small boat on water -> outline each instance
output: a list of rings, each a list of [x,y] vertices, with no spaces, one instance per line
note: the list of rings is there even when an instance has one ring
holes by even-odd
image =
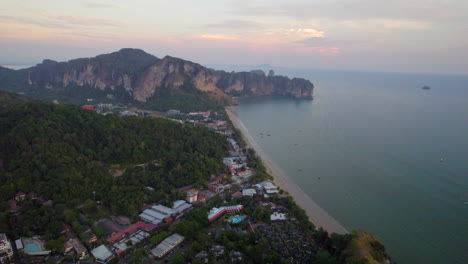
[[[426,90],[430,90],[432,88],[429,86],[424,86],[420,89]]]

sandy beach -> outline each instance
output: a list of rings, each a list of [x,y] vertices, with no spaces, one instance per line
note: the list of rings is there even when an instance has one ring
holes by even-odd
[[[293,181],[289,179],[285,172],[278,167],[271,160],[263,151],[257,143],[255,142],[242,122],[236,115],[234,107],[226,107],[226,111],[234,126],[242,132],[242,135],[248,146],[254,149],[261,158],[269,173],[274,177],[274,181],[277,186],[286,191],[293,197],[297,204],[305,210],[310,220],[314,223],[317,228],[321,227],[330,233],[334,232],[335,233],[343,234],[348,232],[345,228],[332,217],[300,189]]]

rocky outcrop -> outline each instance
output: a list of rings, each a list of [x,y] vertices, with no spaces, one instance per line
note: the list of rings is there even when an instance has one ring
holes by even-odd
[[[276,76],[271,72],[267,75],[261,70],[246,72],[229,73],[206,68],[196,63],[168,56],[160,59],[141,50],[135,49],[124,49],[120,51],[91,58],[76,59],[66,62],[58,62],[50,60],[46,60],[34,67],[17,71],[1,69],[0,74],[0,88],[7,82],[14,90],[29,89],[41,89],[45,91],[60,91],[68,89],[92,88],[111,93],[117,88],[124,91],[134,100],[145,103],[150,97],[158,97],[163,88],[173,94],[181,92],[188,93],[193,92],[189,87],[194,87],[204,95],[223,103],[233,103],[232,96],[264,96],[268,95],[281,96],[290,96],[296,98],[312,98],[313,85],[309,80]]]

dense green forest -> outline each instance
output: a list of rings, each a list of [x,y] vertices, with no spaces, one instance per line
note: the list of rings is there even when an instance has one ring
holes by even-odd
[[[213,99],[205,92],[199,90],[192,84],[187,82],[176,90],[164,86],[162,87],[157,87],[152,97],[149,97],[146,102],[142,102],[134,101],[134,104],[142,108],[161,111],[165,111],[171,109],[177,109],[184,112],[213,109],[225,104],[227,102],[218,102]]]
[[[114,115],[103,116],[77,107],[34,102],[26,103],[7,93],[0,93],[0,149],[0,209],[4,212],[8,205],[7,200],[13,198],[18,191],[28,193],[33,191],[39,196],[67,208],[81,205],[92,214],[94,206],[93,201],[99,201],[100,211],[131,216],[136,214],[143,203],[161,202],[166,203],[179,197],[175,188],[196,182],[201,183],[206,182],[213,173],[219,172],[222,168],[222,157],[227,154],[227,142],[225,138],[203,127],[184,125],[164,119],[133,117],[122,117]],[[0,216],[0,230],[7,228],[4,217]],[[49,218],[48,209],[40,209]],[[153,187],[155,191],[148,191],[147,186]],[[15,99],[17,103],[4,103]]]

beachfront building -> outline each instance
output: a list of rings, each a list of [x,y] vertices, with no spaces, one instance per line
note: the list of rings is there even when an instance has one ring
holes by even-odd
[[[7,234],[0,234],[0,263],[4,263],[11,259],[12,258],[14,253],[13,252],[12,246],[10,241],[6,235]]]
[[[234,205],[232,206],[225,206],[218,208],[215,207],[211,209],[208,216],[208,220],[211,221],[215,220],[221,216],[228,212],[238,212],[244,208],[244,206],[242,205]]]
[[[105,264],[109,262],[113,257],[114,259],[114,255],[111,250],[104,245],[102,245],[92,250],[91,252],[94,257],[96,262],[98,263]]]
[[[157,258],[161,258],[173,249],[180,245],[183,241],[186,238],[176,233],[172,235],[165,239],[159,244],[150,252],[153,256]]]
[[[262,184],[266,194],[272,195],[277,193],[279,192],[277,188],[272,182],[268,181],[267,181]]]

